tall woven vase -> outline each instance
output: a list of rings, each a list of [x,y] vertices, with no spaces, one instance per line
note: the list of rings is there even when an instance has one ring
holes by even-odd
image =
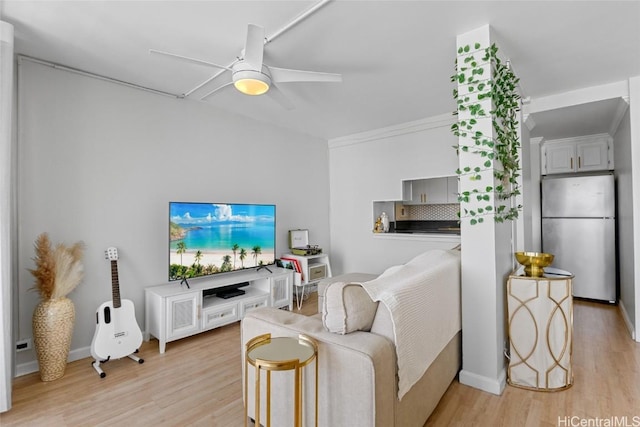
[[[71,341],[75,318],[75,310],[73,302],[65,297],[41,301],[34,310],[32,321],[33,325],[34,342],[42,381],[51,381],[61,378],[64,374],[70,349]]]

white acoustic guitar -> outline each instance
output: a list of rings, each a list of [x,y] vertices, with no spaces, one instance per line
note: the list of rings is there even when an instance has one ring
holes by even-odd
[[[111,263],[112,289],[112,301],[105,302],[98,309],[96,313],[96,328],[91,346],[91,353],[95,361],[92,365],[103,379],[106,375],[99,365],[111,359],[118,359],[126,356],[142,364],[144,360],[134,355],[138,350],[142,342],[142,334],[136,320],[134,305],[132,301],[120,298],[117,262],[118,254],[116,247],[110,247],[105,252],[105,256]]]

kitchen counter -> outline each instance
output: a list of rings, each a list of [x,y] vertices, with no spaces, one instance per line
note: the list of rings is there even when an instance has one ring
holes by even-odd
[[[458,234],[432,233],[401,233],[390,232],[388,233],[372,233],[372,237],[375,239],[386,240],[391,240],[411,242],[426,242],[437,245],[444,245],[440,248],[452,248],[461,243],[461,236]]]
[[[460,235],[460,226],[458,221],[430,220],[424,220],[420,221],[416,220],[408,220],[406,221],[396,221],[395,226],[391,232],[398,234],[439,234]]]
[[[444,245],[443,247],[452,247],[460,243],[460,229],[458,221],[397,221],[391,223],[390,232],[386,233],[372,233],[375,239],[396,240],[402,240],[414,242],[418,241],[431,243],[439,246]]]

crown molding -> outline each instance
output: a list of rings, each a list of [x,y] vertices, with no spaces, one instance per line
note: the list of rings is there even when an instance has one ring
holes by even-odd
[[[418,132],[441,127],[449,127],[458,120],[453,114],[449,113],[404,123],[346,136],[330,139],[328,143],[330,149],[364,143],[381,139]]]
[[[4,21],[0,21],[0,42],[9,44],[9,45],[13,46],[14,42],[14,26],[9,23]]]
[[[532,116],[530,114],[526,114],[524,115],[523,116],[523,122],[529,131],[533,130],[536,125],[536,123]]]
[[[531,99],[527,112],[530,114],[583,104],[596,101],[615,98],[629,98],[628,80],[624,80],[617,82],[560,93]]]
[[[615,113],[610,127],[608,133],[613,137],[616,133],[620,124],[623,119],[625,114],[629,107],[629,96],[622,96],[618,102],[617,108]]]

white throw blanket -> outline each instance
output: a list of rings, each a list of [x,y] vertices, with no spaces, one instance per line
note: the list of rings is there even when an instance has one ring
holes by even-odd
[[[402,266],[391,267],[377,278],[361,284],[374,301],[380,301],[388,308],[393,322],[398,368],[398,399],[400,400],[422,376],[431,364],[455,334],[461,329],[460,266],[460,252],[455,250],[432,250],[418,256]]]

